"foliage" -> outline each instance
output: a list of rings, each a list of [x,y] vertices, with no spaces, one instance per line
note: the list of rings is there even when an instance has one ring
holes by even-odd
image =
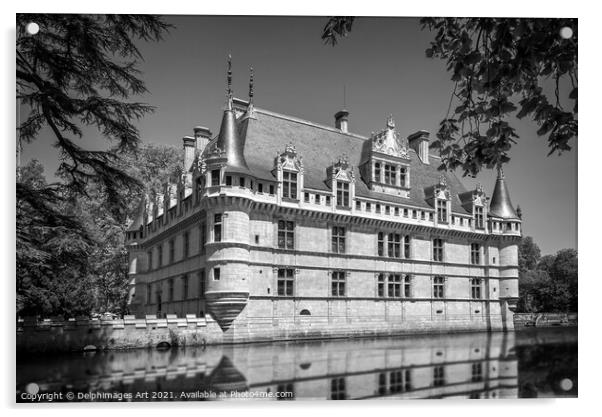
[[[519,295],[518,312],[576,312],[578,307],[577,266],[577,251],[573,249],[562,249],[555,255],[549,255],[539,258],[539,248],[530,237],[524,237],[519,247]]]
[[[465,175],[475,175],[484,167],[493,168],[509,161],[509,151],[519,138],[508,120],[511,114],[520,119],[530,117],[539,127],[537,135],[547,137],[550,154],[571,150],[570,140],[577,136],[577,103],[578,99],[577,80],[577,19],[461,18],[421,18],[421,27],[435,33],[434,38],[426,52],[427,57],[445,60],[454,85],[447,114],[441,122],[437,138],[430,146],[438,149],[442,158],[440,169],[462,168]],[[322,36],[325,42],[334,45],[339,37],[347,35],[355,21],[351,17],[331,17],[325,27]],[[572,39],[563,39],[558,33],[565,25],[573,29]],[[569,85],[568,97],[561,98],[562,83]],[[573,100],[572,108],[564,109],[563,99]],[[553,97],[544,93],[548,84],[552,85]]]

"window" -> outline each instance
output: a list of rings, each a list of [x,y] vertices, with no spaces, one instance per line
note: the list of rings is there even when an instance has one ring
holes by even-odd
[[[148,271],[151,271],[153,268],[153,253],[152,249],[148,251],[147,250],[148,267]]]
[[[297,173],[285,171],[283,173],[283,198],[297,199]]]
[[[337,253],[345,253],[345,227],[333,226],[332,231],[332,252]]]
[[[294,400],[294,384],[292,383],[288,383],[286,384],[279,384],[277,387],[277,392],[282,393],[275,399],[279,400]]]
[[[310,202],[310,194],[306,192],[304,194],[304,201],[308,203]]]
[[[270,185],[269,188],[269,193],[270,195],[274,195],[274,185]]]
[[[151,284],[147,284],[146,300],[146,304],[151,304],[152,300],[151,301],[152,293],[152,286]]]
[[[403,279],[403,296],[407,298],[410,298],[411,296],[411,282],[412,280],[410,275],[405,275]]]
[[[291,250],[294,249],[294,222],[281,220],[278,223],[278,247],[283,249],[287,249]]]
[[[336,297],[340,297],[345,296],[345,292],[346,272],[344,271],[332,271],[332,296]]]
[[[182,298],[183,299],[185,300],[188,299],[189,293],[189,282],[188,275],[185,274],[182,278],[183,289]]]
[[[331,380],[331,400],[346,400],[346,389],[345,378],[335,378]]]
[[[245,186],[245,178],[243,177],[239,177],[239,186],[244,188]]]
[[[381,182],[381,164],[377,162],[377,163],[374,164],[374,181],[377,182]]]
[[[228,175],[226,177],[226,186],[232,186],[232,176]]]
[[[477,243],[472,243],[471,246],[471,264],[475,264],[476,265],[480,264],[480,245]]]
[[[190,235],[188,231],[186,231],[183,236],[183,244],[184,258],[186,258],[190,256]]]
[[[331,196],[326,196],[325,199],[325,204],[328,206],[332,205],[331,204]]]
[[[258,183],[258,191],[259,193],[263,193],[263,183]]]
[[[413,219],[417,219],[417,210],[412,210],[412,217]]]
[[[214,217],[214,242],[221,242],[222,238],[222,214],[215,214]]]
[[[396,183],[396,176],[395,167],[391,165],[387,164],[384,167],[385,183],[389,185],[395,185]]]
[[[400,211],[398,207],[395,207],[394,210],[394,214],[395,216],[399,216],[400,215]]]
[[[481,288],[482,280],[478,278],[475,278],[471,279],[471,298],[474,299],[481,299]]]
[[[205,254],[206,234],[206,224],[204,221],[199,227],[199,251],[201,254]]]
[[[174,301],[174,279],[172,278],[168,280],[168,301]]]
[[[390,233],[388,236],[388,256],[390,257],[401,258],[401,235],[399,234]]]
[[[376,204],[375,207],[375,212],[378,214],[382,213],[381,212],[381,206],[380,204]]]
[[[390,274],[388,277],[388,297],[390,298],[394,297],[397,298],[401,297],[401,275],[397,274]]]
[[[433,368],[433,385],[437,387],[445,385],[445,376],[444,367],[442,366],[438,366]]]
[[[163,265],[163,250],[162,245],[158,245],[158,268],[162,267]]]
[[[220,268],[213,268],[213,280],[216,281],[220,280],[221,276],[221,272]]]
[[[390,206],[385,206],[385,213],[386,215],[390,215]]]
[[[173,239],[171,239],[168,243],[169,258],[169,262],[170,264],[174,262],[175,260],[175,240]]]
[[[345,182],[337,181],[336,188],[337,192],[336,196],[337,200],[337,206],[342,207],[349,207],[349,183]]]
[[[404,237],[404,257],[407,258],[411,258],[411,242],[409,234]]]
[[[443,260],[443,240],[438,238],[433,240],[433,260],[435,261],[442,262]]]
[[[408,217],[408,209],[404,208],[403,211],[403,215],[404,217]]]
[[[438,276],[437,276],[433,278],[433,298],[444,298],[444,281],[445,283],[444,277]]]
[[[359,211],[361,210],[361,203],[360,201],[356,201],[356,210]]]
[[[219,185],[220,181],[220,170],[212,170],[211,173],[211,186],[214,186]]]
[[[293,296],[294,292],[293,286],[294,282],[294,269],[286,269],[280,268],[282,269],[278,269],[278,277],[277,281],[278,295],[281,296]]]
[[[385,297],[385,280],[384,273],[383,275],[382,273],[378,275],[377,290],[378,297]]]
[[[471,377],[472,382],[478,382],[482,381],[483,377],[483,368],[482,363],[478,362],[480,363],[473,363],[472,366],[472,379]]]
[[[475,227],[480,229],[484,229],[484,224],[483,207],[479,206],[475,206],[474,211],[475,209]]]
[[[367,201],[366,206],[366,210],[367,212],[371,212],[371,203],[368,203]]]
[[[407,168],[405,167],[401,167],[400,172],[400,184],[402,187],[406,187],[407,185]]]
[[[198,277],[198,296],[199,298],[203,298],[205,293],[205,270],[203,269],[197,273]]]
[[[447,223],[448,221],[447,216],[447,202],[444,200],[437,200],[437,212],[438,222],[441,223]]]
[[[384,256],[384,234],[383,232],[379,232],[378,235],[378,241],[377,250],[378,256]]]

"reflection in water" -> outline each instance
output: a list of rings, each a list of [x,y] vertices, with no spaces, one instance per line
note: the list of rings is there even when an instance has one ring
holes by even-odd
[[[509,398],[543,396],[577,396],[577,333],[576,329],[524,330],[516,333],[475,333],[471,334],[321,341],[311,342],[256,344],[175,349],[169,351],[141,350],[122,352],[101,352],[42,358],[19,358],[17,365],[17,401],[24,401],[22,393],[30,391],[26,386],[33,382],[39,387],[39,393],[62,392],[80,393],[80,400],[87,400],[81,394],[131,393],[134,401],[165,400],[193,400],[242,398],[287,400],[295,399],[462,398]],[[108,400],[112,398],[96,396],[95,400]]]

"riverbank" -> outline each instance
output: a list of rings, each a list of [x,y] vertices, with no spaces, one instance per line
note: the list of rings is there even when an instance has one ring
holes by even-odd
[[[514,325],[516,330],[526,327],[552,327],[563,326],[576,327],[578,324],[578,317],[577,313],[514,313]]]

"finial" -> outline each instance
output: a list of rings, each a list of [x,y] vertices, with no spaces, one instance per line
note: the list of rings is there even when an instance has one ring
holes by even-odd
[[[393,118],[392,114],[390,114],[387,119],[387,127],[391,129],[395,128],[395,122]]]
[[[522,220],[522,210],[520,206],[521,205],[518,205],[516,211],[518,217]]]
[[[502,166],[500,163],[497,167],[498,175],[497,173],[498,179],[503,179],[505,178]]]
[[[250,67],[250,72],[249,91],[249,104],[252,104],[253,100],[254,92],[254,74],[253,67]]]
[[[229,53],[227,64],[228,62],[227,77],[227,98],[230,99],[232,98],[232,87],[231,89],[232,83],[232,69],[231,56]]]

